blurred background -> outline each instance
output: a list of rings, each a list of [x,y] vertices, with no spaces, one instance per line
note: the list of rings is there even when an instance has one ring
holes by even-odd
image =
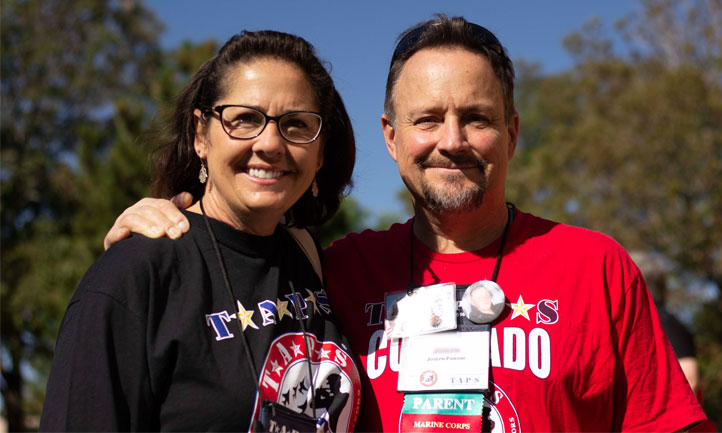
[[[383,143],[380,126],[386,73],[396,37],[403,29],[438,12],[461,15],[494,31],[508,50],[517,70],[516,105],[521,117],[521,139],[509,172],[508,196],[521,209],[548,218],[605,232],[633,252],[655,292],[658,308],[688,330],[698,368],[697,393],[708,416],[722,428],[722,112],[722,0],[573,1],[516,3],[513,8],[486,1],[448,1],[441,7],[431,1],[310,2],[269,2],[231,1],[197,2],[118,0],[3,0],[1,11],[1,127],[0,131],[1,255],[0,307],[3,429],[18,431],[37,429],[58,326],[73,290],[90,264],[101,253],[103,236],[123,209],[149,193],[151,173],[147,160],[159,119],[173,103],[173,97],[202,62],[213,55],[219,44],[241,30],[275,29],[297,34],[313,43],[327,62],[349,111],[357,133],[358,158],[354,189],[334,220],[316,230],[324,245],[350,231],[384,227],[410,217],[409,199]]]

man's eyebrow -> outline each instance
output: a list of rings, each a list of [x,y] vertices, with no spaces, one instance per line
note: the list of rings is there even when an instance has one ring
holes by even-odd
[[[494,112],[496,109],[496,104],[492,103],[480,102],[475,102],[477,103],[472,103],[458,107],[458,110],[463,112],[468,111],[490,112]]]

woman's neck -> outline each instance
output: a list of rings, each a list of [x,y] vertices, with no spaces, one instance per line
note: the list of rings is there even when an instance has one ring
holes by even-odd
[[[221,202],[211,194],[206,194],[198,201],[190,206],[187,210],[195,213],[202,214],[201,201],[203,202],[203,208],[207,216],[220,221],[242,232],[259,236],[271,236],[275,231],[276,227],[279,223],[282,215],[269,215],[259,212],[249,212],[247,213],[235,212],[226,204]]]

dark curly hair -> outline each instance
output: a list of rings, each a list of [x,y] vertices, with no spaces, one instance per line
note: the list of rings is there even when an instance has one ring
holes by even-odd
[[[266,57],[282,59],[291,62],[304,71],[315,93],[323,120],[322,137],[324,141],[323,152],[324,163],[317,174],[318,197],[314,198],[309,189],[285,214],[287,224],[300,227],[319,225],[330,219],[338,209],[342,200],[348,193],[352,184],[351,176],[355,162],[355,140],[351,123],[343,102],[328,72],[317,56],[312,45],[298,36],[275,31],[244,31],[229,39],[216,55],[201,66],[178,97],[175,109],[165,128],[167,138],[153,153],[154,172],[153,193],[157,196],[167,198],[184,191],[190,192],[196,201],[204,194],[204,186],[197,180],[201,162],[194,150],[195,133],[194,110],[198,109],[204,112],[211,109],[224,95],[228,90],[227,76],[235,65]]]

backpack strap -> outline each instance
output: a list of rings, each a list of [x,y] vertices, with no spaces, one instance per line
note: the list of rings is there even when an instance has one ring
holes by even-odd
[[[309,231],[305,229],[290,227],[284,225],[285,228],[294,239],[307,257],[323,286],[324,281],[322,268],[319,253],[315,243]]]

